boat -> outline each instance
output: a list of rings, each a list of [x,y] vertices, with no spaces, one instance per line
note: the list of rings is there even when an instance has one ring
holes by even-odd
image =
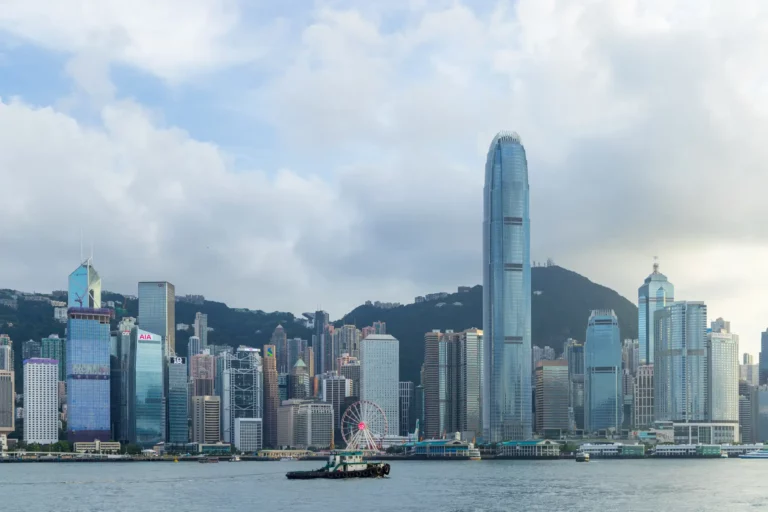
[[[198,460],[199,463],[218,463],[220,460],[216,457],[203,457],[199,459]]]
[[[739,454],[739,458],[744,459],[768,459],[768,448],[761,448],[761,449],[744,454],[740,455]]]
[[[363,452],[339,452],[331,454],[325,466],[317,470],[288,472],[285,476],[289,479],[316,479],[320,478],[331,479],[364,478],[374,478],[387,476],[390,472],[390,465],[385,463],[363,460]]]
[[[229,460],[229,462],[237,462],[241,461],[240,457],[237,455],[233,455]]]
[[[588,462],[590,461],[590,457],[589,453],[583,452],[577,452],[577,453],[575,458],[576,462]]]
[[[468,450],[469,461],[470,460],[482,460],[481,453],[479,449],[473,447]]]
[[[720,457],[723,458],[727,458],[725,459],[729,458],[729,456],[727,452],[722,452]]]

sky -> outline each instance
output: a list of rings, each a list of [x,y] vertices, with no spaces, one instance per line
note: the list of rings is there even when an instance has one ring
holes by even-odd
[[[482,188],[487,147],[497,130],[517,130],[527,150],[531,188],[532,259],[551,259],[637,302],[637,291],[657,255],[663,271],[675,285],[677,299],[707,301],[710,317],[730,320],[744,350],[757,354],[760,334],[768,325],[765,285],[768,281],[767,133],[768,129],[768,2],[743,0],[737,8],[718,0],[369,0],[0,0],[0,287],[40,292],[66,288],[66,277],[91,249],[105,289],[135,294],[139,280],[170,280],[179,294],[194,293],[238,307],[299,313],[322,307],[335,319],[366,300],[411,302],[414,296],[481,283]]]

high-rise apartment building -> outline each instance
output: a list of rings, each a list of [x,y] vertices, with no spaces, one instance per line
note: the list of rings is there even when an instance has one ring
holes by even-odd
[[[536,384],[535,388],[536,406],[536,431],[541,434],[556,431],[567,432],[569,428],[569,383],[568,360],[543,360],[538,363],[536,370]]]
[[[189,416],[188,401],[187,358],[171,356],[168,358],[167,381],[167,427],[167,443],[177,445],[189,443],[189,429],[188,420]]]
[[[158,334],[152,333],[134,326],[130,338],[130,357],[128,375],[128,438],[130,442],[148,448],[152,447],[161,442],[165,441],[166,429],[166,406],[164,388],[164,368],[165,360],[163,356],[163,338]]]
[[[585,430],[592,433],[601,430],[620,430],[623,419],[623,405],[621,343],[618,320],[613,310],[593,310],[589,318],[584,349],[585,383]]]
[[[13,353],[12,346],[8,345],[0,345],[0,370],[13,371],[14,369],[14,358]]]
[[[110,350],[111,346],[110,323],[113,312],[108,309],[95,309],[71,307],[68,311],[66,350],[67,394],[68,399],[67,418],[67,438],[71,442],[109,441],[111,436],[110,421]]]
[[[360,378],[360,398],[377,404],[383,411],[387,419],[389,432],[395,433],[400,431],[399,416],[399,341],[391,335],[370,335],[360,343],[360,361],[361,365]],[[376,426],[382,431],[384,426]]]
[[[201,340],[198,336],[192,336],[188,338],[187,351],[187,356],[190,358],[194,356],[202,353],[203,348]]]
[[[653,382],[654,376],[654,369],[653,365],[640,365],[635,376],[633,407],[633,425],[636,429],[653,427],[654,417],[654,386]]]
[[[200,340],[201,350],[208,347],[208,315],[197,311],[194,322],[194,335]]]
[[[41,358],[41,354],[42,346],[40,341],[30,339],[22,343],[22,361],[27,359],[36,358]]]
[[[65,340],[54,334],[51,335],[41,340],[41,357],[45,359],[52,359],[58,361],[59,370],[58,377],[58,381],[66,381],[66,361]]]
[[[276,349],[275,345],[264,345],[264,355],[262,359],[264,396],[263,432],[264,444],[269,447],[273,448],[277,448],[277,412],[280,402],[278,384],[277,359]]]
[[[277,368],[278,373],[288,373],[291,367],[288,362],[289,358],[286,332],[282,326],[278,325],[275,329],[271,337],[271,345],[275,345],[275,349]]]
[[[216,396],[193,396],[192,401],[192,442],[199,443],[213,444],[220,441],[220,397]]]
[[[672,304],[655,313],[655,352],[658,356],[654,364],[654,397],[655,421],[708,421],[708,390],[707,373],[709,368],[707,350],[707,306],[702,302],[689,302],[681,301]]]
[[[192,396],[209,396],[214,395],[214,382],[216,374],[216,362],[215,357],[207,352],[190,357],[190,378],[193,384]]]
[[[224,362],[223,373],[223,387],[221,396],[222,412],[222,437],[224,441],[234,444],[236,440],[234,436],[235,420],[239,418],[263,418],[263,373],[262,360],[259,349],[240,346],[234,354],[225,354],[221,356]]]
[[[655,338],[655,312],[674,302],[674,285],[668,281],[667,277],[659,272],[659,264],[654,262],[652,273],[645,279],[644,283],[638,290],[638,326],[640,363],[650,364],[654,362]]]
[[[415,423],[414,410],[414,383],[410,381],[401,381],[399,384],[400,402],[399,406],[400,410],[400,430],[399,435],[405,437],[409,434],[412,424]]]
[[[58,442],[58,361],[49,359],[35,358],[29,358],[24,361],[24,440],[27,444],[36,443],[42,445],[49,445]]]
[[[739,387],[738,337],[730,332],[725,332],[723,327],[719,327],[722,331],[717,333],[713,322],[713,331],[708,333],[707,356],[709,365],[707,375],[707,400],[709,408],[708,419],[714,422],[730,422],[737,423],[739,419]],[[720,317],[717,322],[724,322]]]
[[[485,439],[490,442],[529,439],[532,435],[531,350],[531,292],[529,186],[526,155],[519,136],[513,132],[501,132],[494,137],[489,148],[485,171],[483,239],[483,321],[484,343],[483,427]]]
[[[141,329],[162,336],[164,344],[163,356],[175,355],[175,285],[165,281],[161,282],[142,282],[138,283],[139,314],[138,318]]]
[[[101,308],[101,279],[95,269],[93,268],[91,259],[87,259],[74,271],[69,275],[68,290],[68,308],[84,308],[97,309]]]

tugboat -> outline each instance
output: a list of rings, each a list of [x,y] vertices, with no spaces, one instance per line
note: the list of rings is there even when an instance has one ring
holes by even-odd
[[[589,462],[590,458],[589,453],[583,452],[579,452],[578,451],[575,458],[576,462]]]
[[[318,478],[335,479],[360,478],[370,478],[383,477],[389,474],[390,470],[390,465],[385,463],[377,462],[369,462],[363,461],[363,452],[339,452],[331,454],[328,461],[325,466],[317,470],[307,471],[298,471],[288,472],[285,476],[289,479],[314,479]]]

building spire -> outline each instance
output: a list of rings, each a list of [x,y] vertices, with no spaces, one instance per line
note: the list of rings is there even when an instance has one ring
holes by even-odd
[[[654,256],[653,271],[654,274],[658,274],[659,272],[659,268],[658,257],[656,256]]]

